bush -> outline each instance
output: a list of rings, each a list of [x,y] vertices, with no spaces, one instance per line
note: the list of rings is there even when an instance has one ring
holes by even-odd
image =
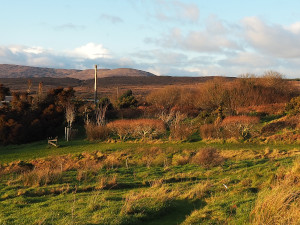
[[[118,135],[121,140],[125,140],[129,138],[130,137],[141,139],[149,139],[156,138],[165,133],[166,129],[164,124],[163,121],[155,119],[136,119],[134,120],[119,120],[112,122],[108,123],[107,125],[114,133]]]
[[[261,130],[261,134],[262,134],[266,136],[275,134],[280,131],[284,129],[295,129],[300,128],[299,126],[300,122],[300,116],[298,115],[294,115],[296,116],[286,116],[279,119],[270,123],[266,124]]]
[[[188,163],[189,161],[189,156],[185,155],[177,154],[175,154],[172,159],[172,165],[177,165],[175,166],[180,165],[184,165]]]
[[[221,125],[224,129],[225,135],[230,138],[233,137],[238,138],[249,139],[251,136],[251,134],[253,126],[259,122],[259,118],[257,117],[246,116],[242,115],[244,116],[233,116],[227,117],[222,121]]]
[[[126,92],[119,97],[117,104],[120,109],[123,108],[125,108],[136,107],[138,102],[137,101],[133,95],[132,90],[127,90]]]
[[[286,108],[286,112],[293,115],[300,114],[300,96],[299,96],[297,97],[296,97],[292,99],[291,100],[288,104],[287,102]]]
[[[214,124],[205,124],[200,127],[200,134],[202,139],[214,139],[221,138],[221,130],[219,126]]]
[[[110,133],[110,129],[106,126],[98,126],[91,124],[89,124],[85,126],[86,131],[87,139],[91,141],[95,140],[99,140],[103,141],[107,139],[108,138]]]
[[[215,166],[217,166],[223,164],[224,160],[224,159],[218,152],[215,148],[202,148],[204,149],[200,149],[192,159],[192,163],[200,165],[204,167],[205,168],[209,168]]]
[[[194,129],[192,129],[191,125],[183,124],[177,124],[179,125],[174,125],[170,127],[170,139],[177,140],[185,141],[189,139],[194,132]]]

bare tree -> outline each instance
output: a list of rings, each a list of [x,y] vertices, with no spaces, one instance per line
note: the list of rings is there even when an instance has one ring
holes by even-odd
[[[69,103],[67,103],[65,110],[65,115],[67,123],[68,124],[66,130],[66,139],[68,142],[71,134],[72,124],[74,122],[75,118],[75,109],[74,105],[73,105]]]
[[[97,126],[101,126],[105,125],[105,117],[108,106],[108,104],[99,104],[97,108],[95,110],[95,114],[96,124]]]

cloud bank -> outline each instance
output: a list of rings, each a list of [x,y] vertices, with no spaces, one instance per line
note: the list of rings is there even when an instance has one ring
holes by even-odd
[[[237,76],[244,73],[252,73],[261,74],[267,70],[275,70],[282,73],[291,78],[300,78],[300,21],[286,26],[275,24],[271,24],[257,17],[247,17],[235,24],[230,24],[211,14],[206,20],[203,26],[196,26],[192,29],[186,30],[181,27],[173,27],[167,30],[159,36],[154,37],[149,35],[145,40],[148,50],[128,52],[126,56],[118,56],[110,51],[107,47],[100,43],[88,43],[70,50],[57,51],[37,46],[24,46],[20,45],[0,46],[0,63],[60,68],[70,68],[81,69],[92,68],[95,63],[104,68],[111,68],[130,67],[149,71],[159,75],[196,76],[222,75],[231,76]],[[175,1],[171,1],[175,4],[170,12],[159,18],[168,20],[178,15],[187,21],[197,22],[199,18],[199,9],[192,5]],[[116,18],[103,15],[106,19],[116,23],[121,22]],[[169,1],[158,1],[166,8],[171,7]]]

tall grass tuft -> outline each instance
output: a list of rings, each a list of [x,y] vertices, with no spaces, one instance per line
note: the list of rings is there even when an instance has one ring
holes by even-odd
[[[300,161],[298,158],[295,162],[294,167],[289,171],[284,174],[279,174],[275,184],[271,186],[271,189],[266,189],[260,192],[254,208],[252,212],[251,222],[256,225],[260,224],[264,224],[268,225],[275,224],[289,225],[300,224],[300,167],[299,163]]]

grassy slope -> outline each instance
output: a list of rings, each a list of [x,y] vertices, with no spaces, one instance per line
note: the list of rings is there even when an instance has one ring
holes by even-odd
[[[237,224],[249,224],[249,215],[256,199],[258,191],[271,183],[279,167],[287,167],[292,164],[293,158],[284,156],[276,159],[262,158],[257,159],[253,158],[241,160],[229,159],[221,166],[205,169],[199,165],[189,164],[179,166],[171,165],[167,168],[153,165],[149,168],[142,165],[131,166],[127,169],[123,167],[111,169],[102,168],[80,180],[77,178],[79,172],[75,170],[64,171],[58,181],[49,184],[40,186],[25,186],[19,179],[17,175],[11,174],[5,175],[0,178],[0,224],[141,224],[181,224]],[[296,145],[221,144],[207,144],[203,142],[185,143],[159,143],[155,144],[133,143],[93,143],[81,140],[77,140],[69,143],[61,142],[61,148],[48,148],[44,141],[24,145],[0,147],[0,162],[4,163],[22,159],[27,160],[60,154],[101,151],[106,152],[114,152],[120,150],[144,148],[149,148],[154,145],[163,149],[172,148],[179,152],[185,149],[198,149],[210,145],[222,150],[239,150],[262,151],[266,148],[288,151],[300,147]],[[126,202],[125,198],[133,192],[139,194],[144,192],[149,193],[158,193],[148,198],[144,198],[133,201],[134,206],[130,212],[122,213]],[[117,175],[117,185],[101,190],[96,189],[102,176],[110,179]],[[198,196],[191,198],[185,196],[198,184],[204,184],[209,182],[209,188]],[[151,181],[163,179],[163,184],[151,187]],[[165,197],[170,193],[177,193],[173,198]],[[161,187],[168,188],[168,192],[162,192]],[[225,189],[223,184],[227,185],[229,189]]]
[[[299,148],[299,144],[267,144],[245,143],[206,143],[201,141],[197,142],[188,143],[188,142],[179,143],[175,142],[171,143],[170,142],[162,143],[132,143],[128,142],[124,143],[121,142],[115,143],[90,142],[85,140],[75,140],[70,142],[61,141],[59,142],[60,146],[59,148],[49,147],[46,141],[41,141],[28,144],[3,146],[0,146],[0,163],[7,163],[18,160],[28,160],[50,156],[56,155],[71,154],[85,152],[101,151],[112,150],[112,151],[119,150],[123,150],[128,148],[135,149],[142,147],[151,147],[156,146],[165,149],[169,147],[177,149],[197,149],[205,147],[214,147],[221,150],[253,150],[262,151],[266,148],[282,150],[288,150],[296,148]]]

